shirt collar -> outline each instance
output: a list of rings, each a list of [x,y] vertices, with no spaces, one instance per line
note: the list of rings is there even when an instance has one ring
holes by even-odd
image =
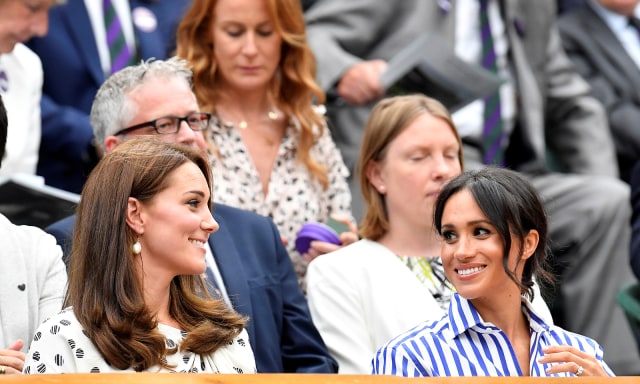
[[[473,328],[475,332],[484,333],[488,333],[501,332],[501,330],[493,324],[488,322],[484,322],[480,315],[471,302],[455,292],[450,303],[448,315],[452,333],[454,338],[467,331]],[[543,319],[535,311],[528,299],[522,297],[521,299],[523,312],[529,321],[530,328],[535,332],[540,332],[549,330],[549,325],[545,323]]]
[[[598,0],[591,0],[590,3],[591,6],[594,10],[603,20],[611,29],[616,34],[620,31],[624,30],[629,24],[628,17],[624,15],[614,12],[606,8],[599,4]],[[640,18],[640,7],[636,7],[634,11],[634,17]]]

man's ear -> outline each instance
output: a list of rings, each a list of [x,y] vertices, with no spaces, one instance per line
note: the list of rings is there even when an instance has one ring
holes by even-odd
[[[386,188],[384,180],[381,173],[381,166],[379,162],[375,161],[370,161],[365,168],[365,174],[369,182],[379,193],[384,195],[386,192]]]
[[[536,249],[539,242],[539,234],[537,230],[531,229],[525,237],[522,249],[523,249],[522,255],[522,259],[525,260],[532,256],[534,254]]]
[[[109,153],[115,149],[118,145],[122,143],[122,140],[115,136],[107,136],[104,143],[105,145],[106,152]]]
[[[126,216],[126,221],[130,228],[138,235],[142,235],[144,232],[144,222],[142,213],[144,208],[142,204],[138,199],[129,196],[128,200]]]

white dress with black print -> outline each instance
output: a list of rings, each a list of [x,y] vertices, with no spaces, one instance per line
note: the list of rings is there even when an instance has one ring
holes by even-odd
[[[67,308],[58,314],[48,319],[38,328],[28,351],[23,372],[27,374],[50,373],[88,373],[111,372],[133,372],[132,368],[121,370],[113,367],[108,364],[85,333],[71,308]],[[248,339],[248,335],[244,329],[233,341],[209,355],[201,355],[190,352],[183,352],[179,351],[166,357],[167,363],[173,368],[167,369],[157,366],[149,368],[148,372],[235,373],[256,373],[255,359]],[[158,329],[166,338],[166,343],[169,348],[179,345],[187,333],[160,323]]]

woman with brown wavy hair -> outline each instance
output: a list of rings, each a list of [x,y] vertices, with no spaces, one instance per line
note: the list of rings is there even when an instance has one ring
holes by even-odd
[[[38,329],[30,346],[24,369],[25,373],[74,373],[129,371],[159,371],[225,373],[255,373],[255,361],[244,326],[246,320],[227,306],[222,300],[209,297],[201,275],[205,270],[205,245],[210,234],[219,228],[211,213],[211,176],[209,164],[202,152],[180,144],[166,143],[147,137],[132,139],[120,145],[100,162],[91,174],[84,188],[78,210],[69,273],[69,283],[64,305],[66,309],[43,323]]]
[[[348,171],[337,148],[332,140],[320,107],[314,107],[314,102],[321,104],[326,99],[315,81],[315,60],[307,44],[304,20],[299,0],[195,0],[178,27],[177,54],[190,62],[194,73],[194,88],[202,110],[214,114],[213,125],[208,137],[213,152],[212,163],[216,178],[214,197],[216,201],[254,211],[273,218],[283,236],[300,278],[305,274],[306,261],[294,250],[295,235],[306,222],[326,222],[333,214],[349,222],[351,198],[346,181]],[[326,244],[314,243],[306,258],[334,249]],[[346,231],[342,239],[355,240]]]

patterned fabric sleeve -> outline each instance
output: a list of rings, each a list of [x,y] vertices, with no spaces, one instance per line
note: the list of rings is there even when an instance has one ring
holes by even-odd
[[[372,361],[372,374],[401,376],[406,377],[416,377],[433,376],[432,372],[423,359],[420,359],[420,364],[416,366],[416,361],[420,357],[414,355],[413,351],[409,351],[401,343],[395,343],[391,340],[377,351]],[[420,328],[419,325],[416,329]]]
[[[78,372],[76,361],[77,354],[83,355],[83,349],[76,346],[76,342],[73,337],[69,338],[69,331],[80,325],[72,323],[70,319],[64,318],[65,310],[59,314],[52,317],[40,325],[35,334],[30,346],[23,369],[23,373],[27,374],[62,373],[71,373]],[[87,342],[89,340],[84,337]]]

